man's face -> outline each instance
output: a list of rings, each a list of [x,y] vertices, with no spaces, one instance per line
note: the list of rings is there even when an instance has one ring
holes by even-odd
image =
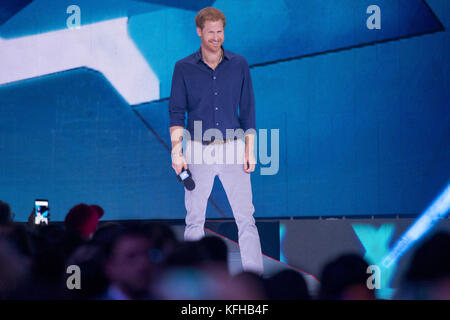
[[[143,237],[135,236],[124,236],[118,241],[106,266],[106,273],[111,282],[117,284],[124,286],[134,291],[145,290],[148,288],[152,266],[148,254],[151,247],[150,241]]]
[[[221,48],[224,41],[224,29],[222,20],[214,21],[206,20],[203,29],[197,28],[197,32],[201,39],[202,46],[203,48],[213,52],[218,52]]]

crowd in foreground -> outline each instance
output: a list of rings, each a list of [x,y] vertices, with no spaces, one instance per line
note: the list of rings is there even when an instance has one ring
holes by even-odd
[[[34,225],[34,212],[27,223],[15,223],[10,206],[0,200],[0,299],[66,299],[113,300],[142,299],[171,300],[175,299],[198,300],[309,300],[313,299],[334,300],[357,300],[376,299],[375,291],[367,287],[367,262],[358,254],[343,254],[325,265],[321,271],[319,291],[312,295],[302,274],[291,269],[282,271],[268,277],[247,271],[234,275],[230,275],[227,261],[228,255],[226,243],[220,238],[208,236],[198,241],[187,242],[178,240],[170,227],[162,223],[150,222],[129,223],[99,222],[105,213],[100,206],[81,204],[75,206],[67,213],[64,223],[51,223],[47,225]],[[450,299],[450,232],[438,232],[422,243],[416,249],[393,299]]]

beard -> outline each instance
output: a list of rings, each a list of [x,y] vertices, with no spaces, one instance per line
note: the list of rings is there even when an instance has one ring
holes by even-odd
[[[209,50],[213,52],[219,52],[221,49],[223,42],[224,41],[218,41],[218,44],[216,45],[215,46],[212,42],[208,41],[207,43],[206,41],[206,46],[208,49]]]

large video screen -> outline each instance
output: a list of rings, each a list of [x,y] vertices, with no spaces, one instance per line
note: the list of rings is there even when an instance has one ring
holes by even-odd
[[[179,183],[171,164],[168,105],[175,63],[201,48],[194,20],[200,9],[210,6],[220,9],[226,17],[224,48],[245,58],[249,64],[256,104],[256,169],[251,175],[255,218],[342,216],[409,215],[420,214],[448,183],[450,175],[450,43],[449,39],[450,7],[446,0],[159,0],[10,0],[0,2],[0,199],[10,203],[18,221],[26,221],[36,199],[48,199],[52,221],[62,221],[71,207],[79,203],[98,204],[105,209],[104,220],[165,219],[183,219],[186,214],[183,185]],[[216,177],[207,208],[207,218],[233,218],[233,213],[220,180]]]

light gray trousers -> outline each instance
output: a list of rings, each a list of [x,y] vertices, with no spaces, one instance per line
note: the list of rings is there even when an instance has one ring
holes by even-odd
[[[184,237],[185,241],[194,241],[204,237],[204,226],[207,203],[214,183],[215,176],[218,175],[228,198],[238,229],[238,236],[243,270],[263,274],[262,254],[259,236],[253,215],[254,211],[250,174],[245,172],[243,165],[245,146],[244,140],[239,139],[221,143],[216,143],[205,146],[201,142],[190,140],[186,142],[184,155],[196,186],[191,192],[185,189],[186,223]]]

